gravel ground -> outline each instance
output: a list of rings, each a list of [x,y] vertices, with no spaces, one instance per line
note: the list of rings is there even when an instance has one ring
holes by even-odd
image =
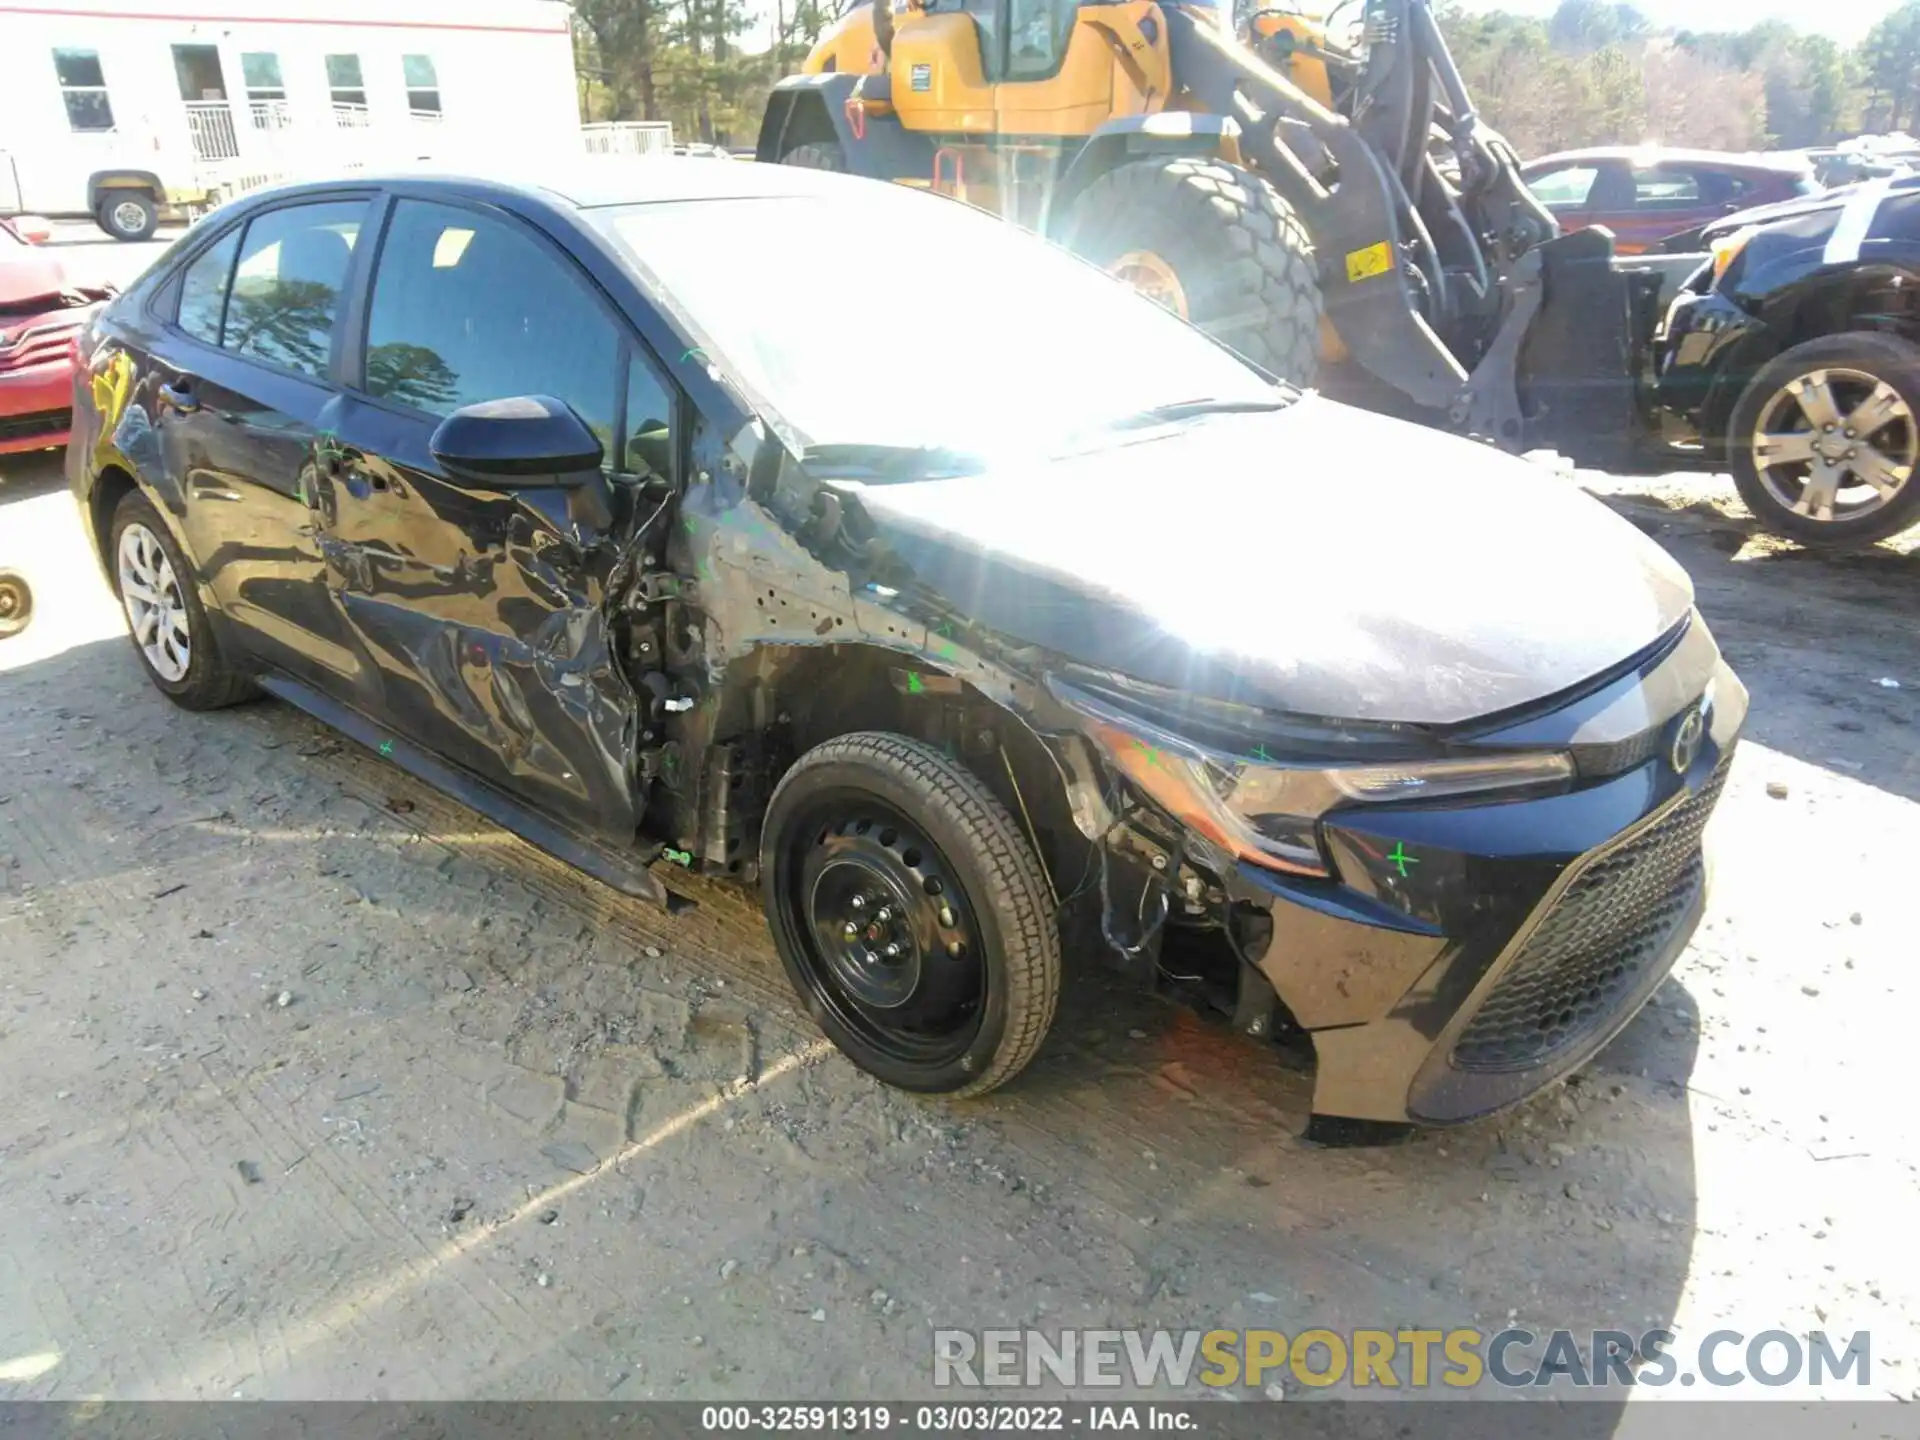
[[[1575,1081],[1496,1121],[1378,1151],[1312,1151],[1297,1141],[1309,1084],[1281,1055],[1106,983],[1093,957],[1076,957],[1061,1020],[1036,1066],[1010,1090],[964,1106],[917,1102],[874,1085],[829,1051],[789,996],[752,903],[715,887],[676,920],[596,887],[278,703],[186,715],[146,685],[50,463],[0,461],[0,557],[36,583],[39,617],[0,659],[0,1397],[842,1398],[929,1394],[931,1326],[1501,1326],[1711,1329],[1872,1332],[1872,1395],[1920,1398],[1920,1267],[1903,1241],[1917,1208],[1911,1024],[1920,990],[1905,892],[1920,845],[1918,559],[1891,548],[1839,561],[1756,540],[1719,482],[1588,479],[1680,556],[1754,699],[1749,734],[1711,832],[1719,869],[1710,918],[1653,1005]]]

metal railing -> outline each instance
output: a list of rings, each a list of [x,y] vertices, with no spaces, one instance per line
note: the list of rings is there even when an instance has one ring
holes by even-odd
[[[668,122],[598,122],[581,126],[583,142],[588,153],[638,155],[671,154],[673,143],[672,125]]]
[[[282,100],[255,100],[250,102],[250,110],[253,128],[263,131],[278,131],[292,128],[293,114],[288,101]]]
[[[235,158],[240,154],[231,106],[225,100],[184,103],[189,133],[196,158],[200,160],[222,160]]]

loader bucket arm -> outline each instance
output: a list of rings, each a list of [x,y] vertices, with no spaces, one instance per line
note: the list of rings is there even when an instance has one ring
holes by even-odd
[[[1239,150],[1302,216],[1319,255],[1326,314],[1354,362],[1425,409],[1446,410],[1456,406],[1469,374],[1429,323],[1405,264],[1407,229],[1401,187],[1372,144],[1347,119],[1324,107],[1209,21],[1180,8],[1168,8],[1167,21],[1176,77],[1201,109],[1233,117],[1240,125]]]

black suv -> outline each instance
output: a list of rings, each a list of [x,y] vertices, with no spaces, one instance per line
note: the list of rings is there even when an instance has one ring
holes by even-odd
[[[1729,464],[1745,502],[1763,524],[1813,545],[1859,545],[1885,539],[1920,520],[1920,317],[1920,176],[1905,173],[1729,217],[1704,232],[1713,259],[1680,289],[1656,340],[1654,393],[1671,439],[1698,445],[1708,460]]]

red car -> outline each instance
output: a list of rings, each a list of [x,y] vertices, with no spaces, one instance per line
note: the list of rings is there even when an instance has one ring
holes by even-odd
[[[1567,231],[1602,225],[1615,235],[1617,253],[1638,254],[1683,242],[1704,226],[1736,211],[1819,193],[1821,189],[1810,163],[1799,157],[1786,158],[1676,149],[1634,149],[1622,147],[1565,151],[1535,160],[1522,167],[1523,179]]]
[[[0,454],[65,445],[70,431],[74,366],[73,342],[102,302],[115,293],[111,285],[78,282],[69,277],[58,255],[27,242],[12,223],[0,218]]]

